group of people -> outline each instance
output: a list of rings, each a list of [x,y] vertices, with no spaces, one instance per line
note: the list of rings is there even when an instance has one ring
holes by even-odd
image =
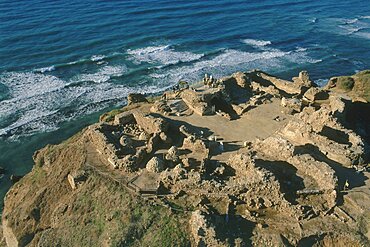
[[[210,76],[207,74],[206,73],[203,79],[204,86],[205,85],[206,85],[210,87],[217,87],[218,85],[218,80],[211,75]]]
[[[210,87],[217,87],[219,84],[219,80],[218,80],[211,75],[205,74],[203,80],[203,84]],[[182,89],[189,89],[189,83],[185,81],[179,81],[177,84],[172,87],[172,91],[174,92],[178,91]]]

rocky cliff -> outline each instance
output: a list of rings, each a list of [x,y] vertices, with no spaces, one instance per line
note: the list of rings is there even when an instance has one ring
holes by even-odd
[[[58,145],[46,147],[34,154],[35,165],[31,172],[14,185],[7,194],[2,220],[4,238],[8,246],[249,246],[365,246],[370,244],[369,178],[369,142],[370,138],[368,71],[351,76],[351,85],[339,78],[332,78],[324,89],[313,86],[307,72],[302,72],[290,81],[280,79],[261,71],[252,71],[218,79],[206,76],[201,82],[190,85],[184,83],[154,100],[148,100],[141,95],[129,95],[129,106],[103,115],[100,122],[88,127],[70,139]]]

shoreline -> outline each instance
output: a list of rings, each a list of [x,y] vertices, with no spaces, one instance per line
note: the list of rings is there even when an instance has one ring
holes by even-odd
[[[290,82],[259,71],[251,71],[217,79],[206,75],[199,88],[184,84],[149,101],[141,94],[129,94],[128,105],[119,110],[102,115],[99,123],[91,125],[61,144],[48,146],[35,153],[33,170],[13,186],[7,195],[3,218],[5,238],[10,245],[34,244],[51,241],[66,244],[77,240],[59,232],[77,229],[74,225],[83,222],[77,230],[85,240],[127,243],[129,236],[120,240],[115,231],[105,230],[118,224],[129,226],[137,216],[137,222],[134,229],[141,229],[140,235],[132,240],[144,244],[154,233],[170,243],[206,243],[210,245],[225,245],[238,242],[254,244],[271,242],[275,245],[287,241],[292,244],[304,243],[313,237],[324,236],[322,241],[345,242],[355,245],[366,242],[367,231],[358,222],[367,222],[366,200],[357,196],[367,190],[369,151],[366,142],[367,134],[359,132],[361,117],[369,109],[367,91],[360,90],[370,71],[365,71],[349,77],[332,78],[325,88],[314,87],[307,72],[302,72]],[[231,231],[225,228],[224,217],[237,227]],[[173,231],[167,232],[164,227],[169,214]],[[28,218],[20,228],[13,225],[20,217]],[[110,212],[111,208],[126,212],[130,217]],[[292,224],[301,224],[305,228],[296,233]],[[50,230],[37,230],[42,225],[51,225]],[[32,238],[23,230],[25,226],[32,230]],[[19,198],[28,198],[23,205],[18,203]],[[148,226],[143,215],[152,219]],[[247,225],[252,232],[242,231]],[[121,203],[122,197],[131,202]],[[95,233],[87,239],[84,234]],[[157,212],[155,217],[150,211]]]

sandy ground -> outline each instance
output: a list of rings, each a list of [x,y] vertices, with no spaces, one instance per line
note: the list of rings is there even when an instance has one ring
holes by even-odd
[[[283,109],[280,105],[280,101],[277,99],[273,99],[271,103],[263,104],[249,111],[237,119],[231,121],[219,115],[205,116],[201,116],[197,114],[192,114],[188,116],[170,116],[169,118],[175,121],[177,125],[185,124],[188,125],[197,132],[201,129],[204,133],[205,137],[212,135],[216,136],[218,140],[222,141],[224,145],[224,151],[222,154],[214,156],[213,159],[224,161],[230,156],[231,152],[237,151],[247,141],[251,141],[257,138],[264,139],[271,135],[286,124],[289,120],[291,116],[283,113]],[[273,120],[278,117],[279,121]]]

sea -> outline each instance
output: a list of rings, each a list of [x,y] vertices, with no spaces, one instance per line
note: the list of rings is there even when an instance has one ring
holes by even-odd
[[[296,76],[301,70],[307,70],[317,84],[324,85],[331,76],[352,74],[360,70],[370,69],[370,0],[365,0],[211,0],[110,0],[0,0],[0,165],[7,171],[0,181],[0,202],[11,185],[9,178],[11,174],[24,175],[33,168],[32,154],[47,144],[60,143],[86,126],[97,121],[100,113],[125,105],[127,93],[136,92],[148,94],[157,94],[169,88],[181,80],[192,82],[200,80],[206,72],[217,78],[238,71],[260,69],[286,79]]]

